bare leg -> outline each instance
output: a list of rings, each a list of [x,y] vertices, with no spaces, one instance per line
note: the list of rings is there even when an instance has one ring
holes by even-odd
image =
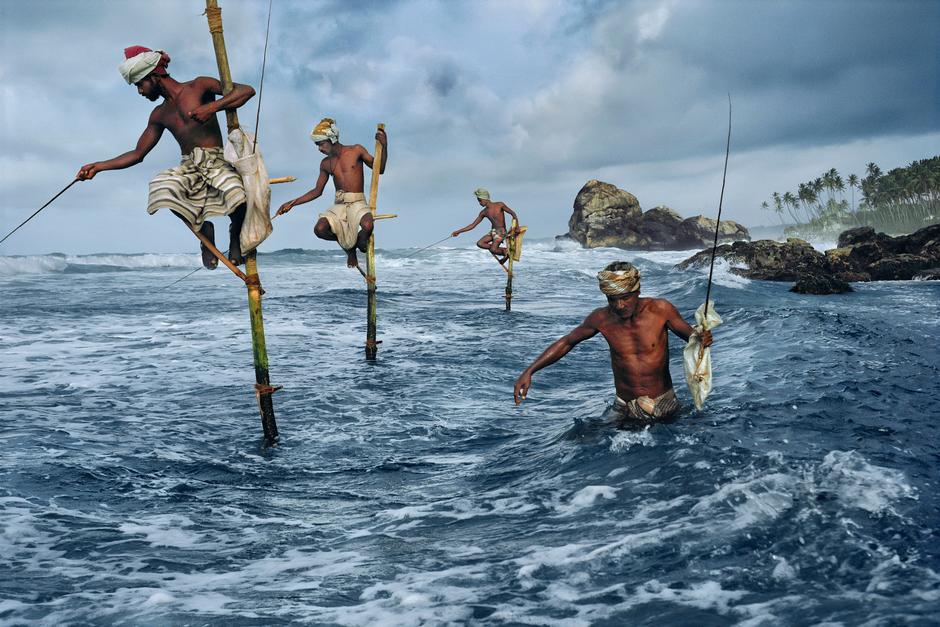
[[[315,235],[321,239],[331,241],[338,241],[337,237],[330,227],[329,221],[325,218],[320,218],[316,224],[314,230]],[[355,246],[351,249],[346,251],[347,255],[347,267],[354,268],[358,266],[358,261]]]
[[[230,239],[230,243],[228,256],[230,261],[237,266],[243,264],[245,260],[241,250],[240,239],[240,235],[242,227],[246,214],[247,208],[247,204],[242,204],[230,215],[231,221],[229,231]]]
[[[211,270],[216,269],[218,265],[218,260],[215,255],[200,242],[201,256],[204,267]],[[210,221],[205,221],[200,229],[200,233],[206,237],[211,242],[215,245],[214,234],[214,226]],[[171,213],[180,219],[191,228],[189,221],[178,213],[171,211]]]
[[[499,247],[503,240],[500,238],[494,238],[491,245],[488,249],[497,259],[500,264],[504,264],[508,258],[508,249]]]
[[[374,219],[372,214],[366,214],[361,219],[359,223],[360,229],[357,239],[357,248],[363,252],[367,252],[369,239],[374,231]]]
[[[333,232],[330,226],[329,221],[325,218],[320,218],[315,225],[314,232],[318,238],[331,241],[337,241],[337,237]]]

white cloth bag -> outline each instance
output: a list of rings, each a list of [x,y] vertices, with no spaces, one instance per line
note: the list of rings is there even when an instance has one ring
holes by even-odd
[[[712,369],[710,348],[702,348],[700,337],[701,332],[715,328],[723,322],[721,318],[714,310],[713,301],[709,301],[707,315],[705,311],[705,302],[695,312],[696,324],[694,328],[696,332],[690,337],[686,346],[683,350],[683,360],[686,378],[696,409],[701,410],[707,397],[712,389]]]
[[[273,231],[270,214],[270,205],[271,193],[268,174],[259,148],[252,154],[254,143],[254,135],[246,133],[239,127],[229,133],[228,142],[224,150],[224,156],[235,168],[242,179],[247,199],[247,210],[240,237],[241,250],[244,254],[256,249]]]

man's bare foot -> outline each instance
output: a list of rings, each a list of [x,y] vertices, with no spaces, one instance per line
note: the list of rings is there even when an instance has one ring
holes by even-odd
[[[355,268],[359,265],[355,246],[354,248],[347,250],[347,268]]]
[[[216,269],[219,263],[218,259],[204,244],[200,243],[202,261],[205,268],[212,270]],[[215,243],[214,236],[214,226],[211,222],[207,221],[201,226],[200,233],[207,238],[210,242]]]
[[[230,261],[237,266],[242,265],[245,261],[244,257],[242,254],[240,244],[240,228],[236,230],[234,222],[229,228],[230,242],[228,256]]]

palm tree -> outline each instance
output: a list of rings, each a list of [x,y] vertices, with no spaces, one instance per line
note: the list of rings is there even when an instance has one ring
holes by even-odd
[[[848,179],[848,183],[852,193],[851,208],[853,213],[856,213],[856,209],[854,197],[855,191],[859,186],[859,178],[854,173],[849,175]]]

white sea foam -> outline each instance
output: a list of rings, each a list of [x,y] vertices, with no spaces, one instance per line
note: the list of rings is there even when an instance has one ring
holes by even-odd
[[[175,254],[145,253],[134,255],[102,254],[76,256],[72,255],[8,256],[0,256],[0,274],[8,277],[25,274],[53,274],[65,272],[70,267],[78,271],[95,267],[133,270],[177,267],[194,269],[201,266],[200,255],[179,253]]]

